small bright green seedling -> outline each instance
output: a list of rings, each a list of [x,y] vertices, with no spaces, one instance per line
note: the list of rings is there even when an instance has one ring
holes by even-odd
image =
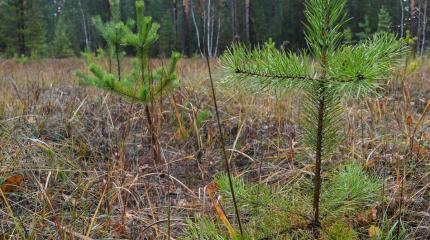
[[[93,74],[89,75],[77,70],[77,76],[81,78],[84,84],[92,85],[104,89],[110,90],[116,93],[138,101],[144,103],[148,103],[151,99],[177,87],[178,85],[175,71],[177,62],[180,57],[180,53],[173,53],[170,65],[166,68],[161,67],[151,71],[149,64],[149,51],[158,38],[158,33],[159,25],[152,22],[152,18],[144,16],[144,5],[143,1],[136,1],[137,23],[137,33],[131,32],[131,20],[126,26],[119,18],[118,9],[113,11],[114,20],[110,22],[103,24],[100,18],[94,18],[97,27],[108,44],[108,48],[116,55],[118,68],[117,75],[107,72],[90,57],[88,69]],[[132,70],[128,75],[121,77],[121,72],[120,47],[125,45],[133,46],[137,52],[137,56],[132,62]],[[118,3],[112,5],[114,10],[118,7]]]
[[[87,74],[77,70],[76,75],[81,79],[83,84],[95,86],[102,89],[108,90],[137,102],[145,103],[145,112],[151,132],[153,144],[158,144],[156,133],[152,118],[152,108],[147,107],[157,97],[161,97],[179,85],[176,75],[176,65],[180,57],[180,53],[173,53],[169,66],[156,68],[151,70],[149,54],[153,45],[158,39],[158,34],[159,24],[152,22],[152,18],[144,16],[144,4],[143,0],[136,1],[137,27],[137,33],[131,32],[132,24],[130,20],[126,26],[119,18],[119,1],[114,1],[113,8],[113,12],[114,20],[105,24],[101,23],[100,19],[96,17],[95,22],[108,44],[109,52],[116,56],[117,62],[117,75],[113,74],[109,71],[104,70],[92,57],[88,57],[89,64],[88,68],[91,74]],[[130,73],[126,74],[121,73],[121,51],[120,47],[125,45],[134,47],[138,57],[132,60],[132,69]],[[160,154],[154,154],[154,157],[159,161]]]

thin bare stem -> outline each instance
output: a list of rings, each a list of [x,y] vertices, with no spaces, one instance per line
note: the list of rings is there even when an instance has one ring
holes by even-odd
[[[233,185],[230,165],[227,154],[223,132],[223,128],[220,120],[218,107],[217,102],[216,93],[212,76],[212,73],[210,65],[208,48],[205,48],[206,61],[208,69],[209,76],[211,87],[212,95],[212,99],[213,99],[216,116],[217,123],[219,132],[219,136],[224,159],[225,163],[225,167],[227,174],[229,182],[229,187],[232,195],[232,199],[236,216],[238,222],[239,228],[241,235],[243,235],[243,230],[241,222],[240,214],[238,208],[235,192]]]

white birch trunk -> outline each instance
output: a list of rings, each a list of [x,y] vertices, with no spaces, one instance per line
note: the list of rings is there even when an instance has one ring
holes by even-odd
[[[82,7],[81,0],[78,0],[78,6],[79,6],[82,18],[83,31],[84,31],[85,42],[86,50],[90,51],[90,41],[88,32],[87,21],[85,14]]]

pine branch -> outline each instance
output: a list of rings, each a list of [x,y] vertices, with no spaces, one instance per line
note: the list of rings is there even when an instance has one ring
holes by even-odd
[[[314,78],[306,76],[296,76],[283,74],[275,75],[259,72],[249,71],[249,72],[239,69],[235,70],[235,73],[246,77],[256,77],[270,79],[289,80],[303,80],[314,81],[319,79],[315,78]]]
[[[349,78],[360,75],[364,79],[374,79],[382,77],[396,64],[403,55],[405,49],[400,46],[400,41],[389,35],[385,34],[376,34],[373,38],[354,46],[345,46],[331,54],[328,69],[330,76],[334,78]]]
[[[311,62],[305,54],[298,55],[294,53],[287,53],[282,50],[277,50],[274,45],[269,43],[261,47],[257,47],[252,50],[241,44],[235,45],[224,54],[221,59],[224,69],[228,76],[227,81],[232,83],[236,82],[243,83],[243,80],[252,80],[253,84],[265,86],[292,88],[302,88],[307,82],[303,80],[312,80],[317,73],[312,67]]]
[[[378,81],[386,80],[386,74],[402,55],[405,51],[400,46],[399,42],[394,36],[386,34],[379,34],[374,37],[356,46],[345,46],[337,50],[329,51],[327,70],[327,77],[318,77],[317,72],[308,57],[303,53],[299,55],[276,49],[273,44],[267,43],[262,47],[258,47],[250,51],[246,46],[238,44],[228,50],[221,60],[227,75],[227,82],[242,82],[246,80],[251,80],[252,84],[267,87],[305,88],[308,82],[323,81],[332,86],[351,95],[355,94],[360,95],[374,91],[378,86]],[[243,84],[249,87],[249,84],[245,83]]]
[[[271,79],[282,80],[293,80],[314,81],[312,82],[319,81],[324,81],[330,84],[340,84],[338,85],[344,87],[345,83],[351,83],[363,81],[367,80],[382,81],[389,79],[387,78],[367,78],[360,74],[352,78],[329,78],[325,79],[321,78],[306,76],[297,76],[289,75],[285,74],[273,75],[267,73],[263,73],[255,71],[255,72],[251,71],[247,72],[243,70],[239,69],[238,68],[235,72],[235,73],[244,77],[257,78]]]

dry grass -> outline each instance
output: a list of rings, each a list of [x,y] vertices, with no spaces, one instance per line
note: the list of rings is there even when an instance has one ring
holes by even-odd
[[[199,60],[182,60],[177,68],[182,86],[178,92],[163,100],[157,113],[158,126],[164,162],[154,165],[151,157],[150,140],[142,106],[102,91],[80,87],[73,75],[74,70],[83,66],[78,59],[44,60],[35,63],[21,64],[0,60],[0,172],[3,179],[20,173],[25,180],[15,192],[5,193],[0,208],[0,238],[27,239],[87,239],[114,238],[137,239],[166,239],[171,234],[172,239],[180,234],[186,219],[198,212],[210,211],[203,187],[211,181],[213,175],[223,168],[213,113],[207,119],[197,120],[204,113],[213,112],[205,64]],[[429,156],[430,138],[430,119],[427,114],[417,128],[412,154],[408,153],[409,138],[430,97],[430,67],[423,65],[404,79],[393,77],[379,98],[367,99],[360,104],[346,105],[345,132],[346,139],[335,158],[324,164],[328,167],[350,159],[360,160],[369,172],[385,178],[384,191],[380,202],[374,203],[378,210],[378,221],[398,218],[399,166],[405,162],[404,202],[403,221],[409,226],[409,239],[430,239],[430,160]],[[302,178],[309,178],[312,167],[312,156],[301,156],[299,119],[302,110],[295,93],[286,97],[280,95],[275,97],[266,93],[250,94],[239,89],[219,86],[220,107],[227,137],[227,145],[233,157],[235,175],[244,176],[247,180],[280,185]],[[409,115],[413,119],[412,123],[405,121]],[[153,64],[165,64],[160,59]],[[221,72],[216,67],[218,80]]]

